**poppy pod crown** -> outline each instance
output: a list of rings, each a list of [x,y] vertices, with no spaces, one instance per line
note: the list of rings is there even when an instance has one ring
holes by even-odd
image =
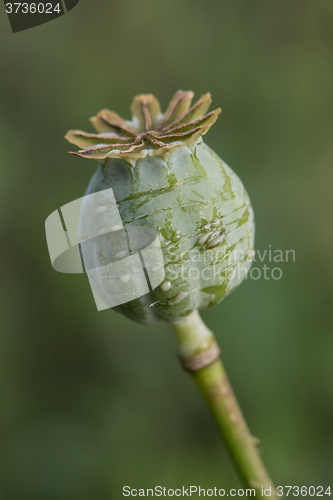
[[[184,146],[192,147],[201,136],[207,133],[216,120],[221,110],[220,108],[207,113],[211,103],[211,97],[209,93],[205,94],[192,107],[193,91],[177,91],[164,114],[161,111],[159,101],[151,94],[141,94],[134,97],[131,107],[132,121],[127,121],[114,112],[104,108],[95,116],[90,119],[98,133],[88,133],[78,130],[70,130],[65,136],[68,141],[81,148],[81,151],[71,153],[82,157],[103,160],[109,158],[123,158],[135,167],[135,160],[143,158],[147,155],[153,156],[158,155],[166,158],[169,153]]]

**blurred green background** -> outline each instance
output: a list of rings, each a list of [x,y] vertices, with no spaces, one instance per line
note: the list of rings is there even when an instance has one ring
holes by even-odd
[[[1,67],[0,149],[1,153],[0,211],[1,251],[0,420],[0,500],[101,500],[122,498],[122,487],[187,486],[237,488],[241,486],[211,418],[191,379],[182,372],[175,356],[172,336],[166,324],[141,326],[110,310],[97,312],[86,276],[57,274],[50,265],[43,222],[57,207],[82,196],[97,163],[68,155],[64,134],[70,127],[93,131],[87,119],[105,106],[128,118],[133,94],[153,92],[164,109],[176,89],[193,89],[197,97],[210,90],[214,107],[222,106],[222,114],[205,140],[240,175],[251,197],[256,215],[256,248],[262,252],[267,249],[296,250],[296,262],[281,263],[282,280],[247,279],[234,294],[201,315],[218,337],[226,367],[252,432],[260,438],[264,459],[276,485],[333,485],[333,342],[332,288],[333,79],[333,0],[222,0],[218,1],[188,0],[117,0],[96,2],[83,0],[68,14],[42,26],[12,35],[3,6],[0,13]],[[276,267],[267,260],[254,266]]]

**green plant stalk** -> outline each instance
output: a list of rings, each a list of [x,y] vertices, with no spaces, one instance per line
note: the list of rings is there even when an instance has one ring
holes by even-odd
[[[277,499],[276,491],[256,447],[256,439],[251,435],[219,357],[209,365],[195,371],[190,372],[206,401],[214,417],[237,469],[239,475],[246,488],[256,489],[256,498],[262,498],[262,489],[272,488],[270,498]],[[215,341],[214,335],[205,325],[196,310],[188,316],[179,321],[169,323],[176,336],[178,348],[178,355],[182,364],[208,349]]]

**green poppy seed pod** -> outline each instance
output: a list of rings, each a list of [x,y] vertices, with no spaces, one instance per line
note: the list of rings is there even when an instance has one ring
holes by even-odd
[[[91,120],[98,133],[90,134],[79,131],[69,131],[65,138],[83,149],[73,154],[99,160],[98,167],[89,184],[86,195],[112,189],[124,229],[128,231],[135,228],[143,234],[145,228],[152,228],[157,234],[162,255],[164,271],[158,287],[148,283],[149,289],[144,295],[120,304],[113,308],[133,320],[143,323],[150,323],[159,320],[176,321],[188,315],[195,310],[206,308],[219,302],[245,278],[252,263],[254,238],[254,217],[250,199],[238,176],[203,142],[202,137],[217,119],[220,109],[207,113],[211,100],[209,94],[204,95],[191,107],[193,92],[177,91],[163,115],[156,97],[149,94],[136,96],[131,107],[132,121],[126,121],[114,112],[103,110]],[[95,254],[104,261],[109,248],[107,243],[96,238],[93,243]],[[97,278],[94,287],[98,295],[106,297],[109,292],[105,280]],[[120,277],[124,283],[132,280],[133,276],[130,271]],[[146,269],[146,277],[149,282],[149,274]]]

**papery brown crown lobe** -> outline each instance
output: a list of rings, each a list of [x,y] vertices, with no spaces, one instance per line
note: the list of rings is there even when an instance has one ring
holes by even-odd
[[[206,133],[215,122],[221,110],[220,108],[207,113],[211,103],[211,97],[209,93],[202,96],[195,104],[191,106],[192,100],[194,95],[192,91],[183,91],[179,90],[172,98],[164,114],[161,111],[159,101],[151,94],[141,94],[134,97],[131,107],[132,121],[125,120],[116,113],[107,109],[103,109],[95,116],[89,119],[98,133],[88,133],[78,130],[69,130],[65,137],[69,142],[78,146],[80,150],[71,154],[93,159],[102,160],[109,158],[121,158],[131,162],[148,155],[153,156],[157,155],[164,156],[183,146],[193,147],[199,138]]]

